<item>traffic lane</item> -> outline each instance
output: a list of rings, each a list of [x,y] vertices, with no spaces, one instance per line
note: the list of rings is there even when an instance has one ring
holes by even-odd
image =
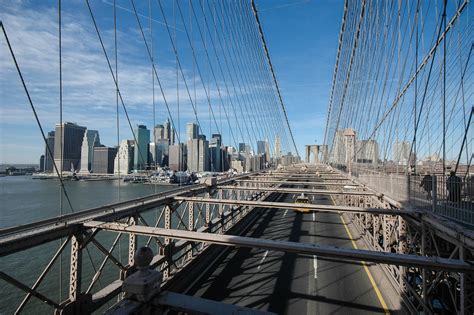
[[[345,262],[338,260],[326,259],[315,256],[303,255],[296,255],[295,259],[294,274],[291,284],[291,290],[288,297],[289,299],[286,313],[291,314],[338,313],[342,314],[351,313],[359,314],[384,313],[363,266],[360,262]],[[301,242],[350,248],[352,247],[351,241],[338,214],[318,212],[314,212],[306,214],[299,213],[295,216],[301,216],[301,229],[299,238]],[[329,196],[319,195],[311,198],[313,203],[325,205],[333,204]]]
[[[265,254],[267,250],[244,248],[233,250],[217,262],[217,267],[211,272],[203,277],[204,281],[199,281],[188,293],[205,298],[266,310],[284,314],[290,290],[287,285],[283,286],[279,283],[291,283],[296,254],[272,251]],[[293,211],[287,211],[279,209],[256,209],[262,213],[257,221],[246,234],[246,236],[276,240],[299,241],[301,216],[297,217]],[[279,201],[289,200],[292,196],[280,195]],[[277,286],[281,288],[276,290]]]
[[[280,313],[346,312],[384,312],[379,306],[377,298],[371,290],[367,276],[361,273],[363,267],[358,264],[317,258],[317,268],[315,268],[315,258],[292,253],[270,252],[264,250],[248,249],[235,249],[217,263],[217,268],[203,278],[208,280],[199,282],[189,293],[229,303]],[[337,214],[328,215],[323,213],[311,214],[302,214],[291,211],[272,209],[258,209],[263,213],[256,223],[246,235],[271,239],[295,241],[350,247],[350,241],[341,222],[337,220]],[[323,204],[332,204],[328,196],[317,196],[315,202]],[[282,195],[279,201],[291,201],[294,197],[290,195]],[[317,271],[318,279],[314,278]]]

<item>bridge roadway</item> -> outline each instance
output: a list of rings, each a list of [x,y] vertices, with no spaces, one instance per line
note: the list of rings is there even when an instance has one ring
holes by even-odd
[[[343,262],[304,255],[280,252],[271,252],[259,249],[237,248],[226,252],[188,289],[187,293],[205,298],[282,314],[351,314],[388,313],[389,311],[373,280],[369,280],[369,269],[359,262]],[[290,210],[274,209],[262,209],[263,213],[245,235],[251,237],[328,245],[353,248],[351,237],[340,215],[336,213],[296,213]],[[329,205],[334,203],[329,195],[314,196],[314,203]],[[277,202],[293,202],[293,194],[277,194]]]

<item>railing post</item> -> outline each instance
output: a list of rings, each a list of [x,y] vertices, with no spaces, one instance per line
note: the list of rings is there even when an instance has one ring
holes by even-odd
[[[428,302],[427,297],[427,286],[426,288],[427,282],[427,277],[426,268],[422,268],[422,289],[423,301],[424,305],[423,308],[425,309]],[[427,247],[426,240],[426,236],[427,238],[426,231],[426,223],[422,219],[421,226],[421,255],[424,256],[426,255],[426,245]]]
[[[89,313],[88,305],[91,301],[91,294],[82,294],[81,290],[82,278],[82,255],[83,235],[79,233],[80,234],[74,234],[71,238],[70,268],[69,289],[69,299],[63,303],[63,308],[58,312],[61,314],[78,314]]]
[[[164,251],[164,255],[167,256],[167,265],[164,271],[163,270],[163,275],[164,279],[168,279],[171,269],[171,256],[172,254],[170,248],[171,240],[169,237],[165,237],[164,242],[165,247]],[[166,205],[164,209],[165,213],[164,214],[164,228],[167,229],[171,229],[171,209],[170,205]]]
[[[210,225],[211,217],[211,213],[210,204],[208,203],[207,202],[205,206],[206,208],[205,216],[206,222],[205,221],[207,227],[208,226]],[[211,193],[207,192],[205,197],[208,198],[210,198],[210,194]]]
[[[134,257],[136,252],[137,246],[137,242],[136,235],[133,233],[129,233],[129,239],[128,258],[128,264],[131,268],[134,264]],[[129,225],[136,225],[137,221],[137,217],[135,216],[131,216],[129,221]]]
[[[71,256],[70,267],[70,275],[69,294],[69,298],[70,302],[75,302],[80,294],[81,289],[82,271],[82,253],[81,244],[83,239],[81,234],[75,234],[71,239],[71,251],[70,258]]]
[[[189,203],[188,201],[188,229],[189,231],[193,231],[195,227],[194,226],[194,202],[190,201]],[[191,259],[193,255],[192,244],[187,256],[189,260],[190,259]]]
[[[403,216],[398,216],[398,250],[399,254],[406,254],[407,252],[407,230],[406,221],[401,217]],[[407,289],[405,280],[406,276],[406,270],[407,268],[403,266],[399,267],[400,273],[400,284],[401,288],[405,293]]]

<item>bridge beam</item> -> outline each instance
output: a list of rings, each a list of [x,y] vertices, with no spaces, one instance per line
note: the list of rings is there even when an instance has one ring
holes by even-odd
[[[474,262],[443,258],[373,251],[367,250],[343,248],[331,246],[324,246],[313,244],[255,238],[232,235],[216,234],[171,229],[167,229],[144,226],[130,226],[126,224],[114,222],[110,222],[90,221],[83,224],[85,227],[127,233],[133,233],[148,236],[159,236],[191,241],[206,242],[220,245],[231,246],[255,248],[278,251],[291,252],[300,254],[317,255],[320,257],[335,258],[353,261],[360,261],[407,266],[427,267],[433,269],[447,271],[472,273],[474,270]]]
[[[297,188],[267,187],[255,187],[235,186],[229,185],[227,186],[219,186],[218,189],[231,190],[241,190],[265,192],[291,193],[299,194],[304,193],[308,195],[345,195],[368,196],[372,196],[381,197],[383,194],[376,194],[372,192],[364,191],[352,191],[336,190],[314,189]]]
[[[399,215],[413,215],[420,214],[420,212],[414,210],[392,209],[372,208],[368,208],[348,206],[319,205],[317,204],[302,204],[279,202],[272,202],[252,200],[237,200],[217,199],[198,197],[175,197],[175,200],[179,201],[183,200],[186,201],[190,201],[207,204],[225,204],[237,206],[251,206],[261,208],[271,208],[295,210],[300,209],[306,209],[310,211],[330,212],[341,213],[339,212],[360,213],[380,214]]]
[[[242,183],[266,184],[282,184],[297,185],[318,186],[347,186],[360,187],[355,184],[349,183],[351,182],[345,183],[329,183],[321,181],[306,182],[302,181],[293,181],[273,180],[237,180],[237,182]]]

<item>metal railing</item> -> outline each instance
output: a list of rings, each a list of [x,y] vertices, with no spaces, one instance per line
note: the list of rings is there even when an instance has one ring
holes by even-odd
[[[474,175],[470,174],[462,176],[458,175],[454,176],[439,174],[430,174],[426,172],[419,174],[409,174],[397,172],[386,172],[381,169],[376,169],[357,164],[352,166],[352,176],[357,178],[359,182],[398,201],[404,205],[429,211],[438,214],[456,221],[470,228],[474,228]]]

